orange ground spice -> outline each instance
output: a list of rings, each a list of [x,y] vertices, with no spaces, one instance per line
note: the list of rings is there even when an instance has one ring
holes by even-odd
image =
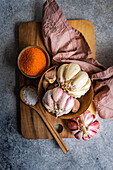
[[[36,76],[40,74],[44,71],[46,67],[47,61],[46,57],[44,53],[41,49],[35,47],[31,47],[24,51],[20,57],[19,64],[22,71],[27,75],[32,76]]]

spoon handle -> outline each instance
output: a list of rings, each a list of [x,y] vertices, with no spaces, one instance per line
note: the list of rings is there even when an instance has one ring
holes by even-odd
[[[64,142],[56,130],[51,123],[46,117],[45,112],[43,108],[41,102],[40,104],[40,100],[37,105],[32,107],[34,110],[38,112],[44,122],[50,131],[52,135],[55,139],[64,153],[66,154],[68,151],[69,150]]]

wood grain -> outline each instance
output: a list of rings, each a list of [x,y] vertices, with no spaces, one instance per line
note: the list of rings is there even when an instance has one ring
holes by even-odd
[[[45,113],[45,110],[41,103],[41,102],[39,99],[37,102],[34,106],[27,104],[23,96],[23,92],[26,88],[28,86],[23,86],[20,91],[20,97],[21,101],[24,101],[22,102],[28,105],[28,106],[37,112],[37,114],[39,114],[45,124],[56,141],[64,153],[66,154],[69,150],[68,148],[62,139],[59,134],[54,127],[47,117]],[[30,86],[30,88],[32,88],[37,94],[37,90],[34,86]]]
[[[31,139],[51,139],[53,138],[51,134],[44,123],[40,117],[37,113],[37,112],[32,109],[20,101],[20,105],[21,123],[21,132],[24,138]],[[19,47],[20,51],[24,48],[30,45],[35,45],[39,46],[45,50],[46,50],[42,39],[41,28],[41,23],[31,22],[27,23],[21,23],[19,29]],[[88,21],[82,20],[71,20],[67,21],[69,22],[71,26],[81,31],[86,39],[93,53],[93,54],[91,57],[95,58],[95,41],[94,28],[92,23]],[[56,124],[60,124],[63,126],[63,130],[60,134],[61,138],[74,138],[74,136],[72,135],[67,127],[67,120],[57,118],[57,119],[53,116],[49,114],[46,113],[46,110],[45,113],[45,114],[52,124],[54,127]],[[24,77],[20,72],[19,78],[20,86],[20,88],[25,85],[33,85],[38,89],[39,78],[37,79],[32,79]],[[89,109],[93,111],[94,115],[95,113],[95,109],[93,103]]]

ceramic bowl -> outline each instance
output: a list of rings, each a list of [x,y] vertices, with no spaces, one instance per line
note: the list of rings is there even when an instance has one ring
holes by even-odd
[[[17,64],[20,71],[23,75],[29,78],[38,78],[39,77],[49,68],[50,64],[50,59],[49,55],[45,50],[38,46],[29,46],[25,48],[24,48],[20,53],[17,60]],[[43,50],[41,51],[45,54],[47,61],[46,68],[45,69],[42,73],[37,75],[38,76],[31,76],[24,73],[21,69],[19,63],[20,58],[23,52],[26,52],[24,51],[30,48],[34,48],[33,47],[37,48],[41,50]]]
[[[67,115],[60,116],[57,118],[64,119],[70,119],[78,116],[85,112],[89,107],[92,101],[94,93],[93,90],[93,86],[92,84],[89,90],[85,95],[78,99],[80,102],[80,109],[75,113],[69,112],[71,113],[65,114]],[[49,71],[55,68],[57,66],[52,66],[54,67],[49,68],[42,76],[39,83],[38,88],[38,95],[40,99],[41,102],[44,95],[45,92],[43,88],[43,83],[44,75]],[[49,112],[46,113],[51,114],[54,116],[55,116],[55,115]],[[44,105],[43,107],[45,108]]]

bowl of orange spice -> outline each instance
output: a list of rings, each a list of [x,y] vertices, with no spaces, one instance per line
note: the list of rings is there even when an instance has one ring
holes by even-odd
[[[17,62],[18,66],[19,69],[23,75],[29,78],[36,78],[42,75],[43,73],[44,72],[49,68],[50,64],[50,60],[49,56],[47,52],[45,52],[45,50],[38,46],[29,46],[25,48],[20,52]]]

